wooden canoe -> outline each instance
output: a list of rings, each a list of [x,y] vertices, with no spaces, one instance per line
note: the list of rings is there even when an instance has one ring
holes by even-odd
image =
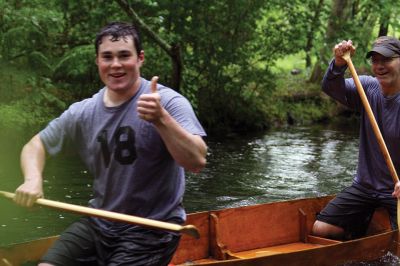
[[[375,213],[366,237],[354,240],[342,242],[313,236],[309,234],[315,220],[315,216],[327,203],[333,197],[327,196],[270,203],[189,214],[187,223],[194,225],[200,230],[200,240],[183,234],[179,247],[171,263],[173,265],[229,265],[236,266],[249,265],[256,266],[267,265],[271,266],[280,265],[340,265],[351,262],[375,260],[389,253],[399,256],[400,252],[398,241],[398,231],[391,231],[387,212],[379,208]],[[37,261],[51,244],[55,241],[56,237],[51,237],[0,248],[0,265],[20,265],[28,261]]]

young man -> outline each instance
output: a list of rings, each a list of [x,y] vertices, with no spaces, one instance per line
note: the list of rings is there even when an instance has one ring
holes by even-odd
[[[90,98],[73,104],[61,116],[49,123],[47,127],[29,141],[24,147],[21,154],[21,164],[25,182],[16,189],[15,201],[22,206],[31,206],[37,198],[43,197],[43,171],[46,153],[53,155],[61,151],[66,142],[73,143],[88,168],[94,176],[94,196],[89,203],[90,207],[180,224],[184,223],[186,216],[182,203],[185,186],[184,168],[197,173],[205,166],[207,146],[201,137],[206,135],[195,115],[189,102],[181,95],[169,88],[157,84],[157,78],[153,77],[151,82],[140,77],[140,69],[144,61],[144,55],[138,35],[134,27],[128,24],[116,22],[108,25],[99,32],[95,39],[96,59],[99,75],[106,86]],[[177,233],[146,229],[138,226],[91,217],[79,220],[68,228],[42,259],[41,265],[167,265],[177,247],[180,237]]]
[[[342,57],[345,52],[355,53],[355,49],[350,41],[343,41],[334,47],[334,59],[331,63],[324,77],[322,86],[323,91],[339,102],[359,112],[361,117],[360,122],[360,138],[358,167],[352,185],[341,192],[319,214],[313,228],[314,235],[338,239],[349,239],[359,237],[365,234],[375,208],[383,206],[389,211],[392,228],[397,229],[396,219],[397,215],[397,200],[400,196],[400,183],[394,184],[384,158],[381,152],[376,138],[355,86],[353,79],[344,79],[344,73],[347,67],[346,62]],[[370,60],[375,77],[369,76],[359,76],[361,82],[390,154],[397,172],[400,170],[400,56],[400,41],[392,37],[384,36],[377,39],[366,56]]]

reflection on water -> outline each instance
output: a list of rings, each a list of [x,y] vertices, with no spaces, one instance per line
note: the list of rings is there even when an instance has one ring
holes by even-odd
[[[396,266],[400,265],[400,258],[390,252],[389,252],[377,260],[373,261],[364,262],[364,263],[357,262],[355,263],[349,262],[342,265],[340,266]]]
[[[350,183],[356,168],[356,163],[358,155],[358,138],[356,129],[336,128],[328,128],[320,126],[300,127],[271,131],[263,135],[246,138],[239,137],[227,140],[223,142],[209,141],[210,151],[207,168],[200,174],[188,176],[185,203],[188,210],[193,211],[231,207],[296,198],[324,195],[335,193]]]
[[[296,198],[324,195],[335,193],[350,183],[355,170],[358,150],[357,126],[342,126],[331,126],[293,127],[269,131],[260,135],[244,137],[230,137],[222,141],[208,140],[209,149],[208,164],[205,170],[199,174],[188,174],[186,194],[184,200],[185,208],[190,212],[239,206]],[[5,244],[33,239],[60,233],[68,224],[77,219],[77,215],[39,207],[28,210],[16,206],[8,200],[0,199],[0,244]],[[46,198],[77,204],[86,205],[91,196],[91,177],[74,154],[65,154],[48,160],[45,172],[46,179],[44,185]],[[22,180],[19,168],[19,153],[22,146],[29,138],[10,130],[1,130],[0,135],[0,146],[3,147],[0,153],[0,190],[14,191]]]

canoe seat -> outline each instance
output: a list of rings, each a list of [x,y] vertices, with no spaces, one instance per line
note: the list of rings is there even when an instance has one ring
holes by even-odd
[[[306,240],[301,240],[303,241],[279,245],[261,248],[245,251],[238,252],[234,253],[230,252],[230,255],[240,259],[253,258],[262,256],[293,252],[295,251],[306,250],[328,245],[333,244],[341,243],[343,241],[339,241],[325,238],[316,237],[311,235],[307,235]]]
[[[321,244],[317,244],[298,242],[294,242],[296,243],[292,243],[269,247],[256,249],[252,250],[233,253],[231,253],[231,255],[237,258],[242,259],[253,258],[262,256],[271,255],[290,252],[310,249],[317,248],[322,246]]]
[[[316,213],[322,209],[324,203],[318,202],[312,202],[306,206],[302,206],[300,201],[296,201],[291,203],[277,203],[271,206],[271,210],[266,210],[262,205],[248,206],[243,208],[227,210],[223,212],[210,212],[210,236],[213,236],[210,242],[210,256],[218,260],[249,258],[271,254],[290,252],[296,250],[312,249],[323,245],[337,243],[337,241],[331,242],[317,241],[314,243],[310,241],[308,235],[314,221]],[[284,213],[277,211],[280,209],[285,209],[290,211]]]

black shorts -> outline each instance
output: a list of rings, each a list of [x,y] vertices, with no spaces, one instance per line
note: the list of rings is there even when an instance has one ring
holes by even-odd
[[[353,184],[353,185],[345,189],[334,198],[327,205],[317,216],[317,220],[343,228],[345,232],[345,237],[349,239],[357,238],[362,236],[366,233],[374,212],[377,207],[384,207],[389,212],[392,229],[397,229],[397,200],[389,195],[383,196],[382,194],[378,194],[357,184]]]
[[[151,266],[168,265],[179,243],[180,235],[168,232],[148,229],[140,227],[130,227],[126,231],[110,234],[100,231],[88,218],[84,218],[74,223],[63,232],[60,237],[48,251],[46,255],[40,261],[62,266],[93,265],[147,265]]]

